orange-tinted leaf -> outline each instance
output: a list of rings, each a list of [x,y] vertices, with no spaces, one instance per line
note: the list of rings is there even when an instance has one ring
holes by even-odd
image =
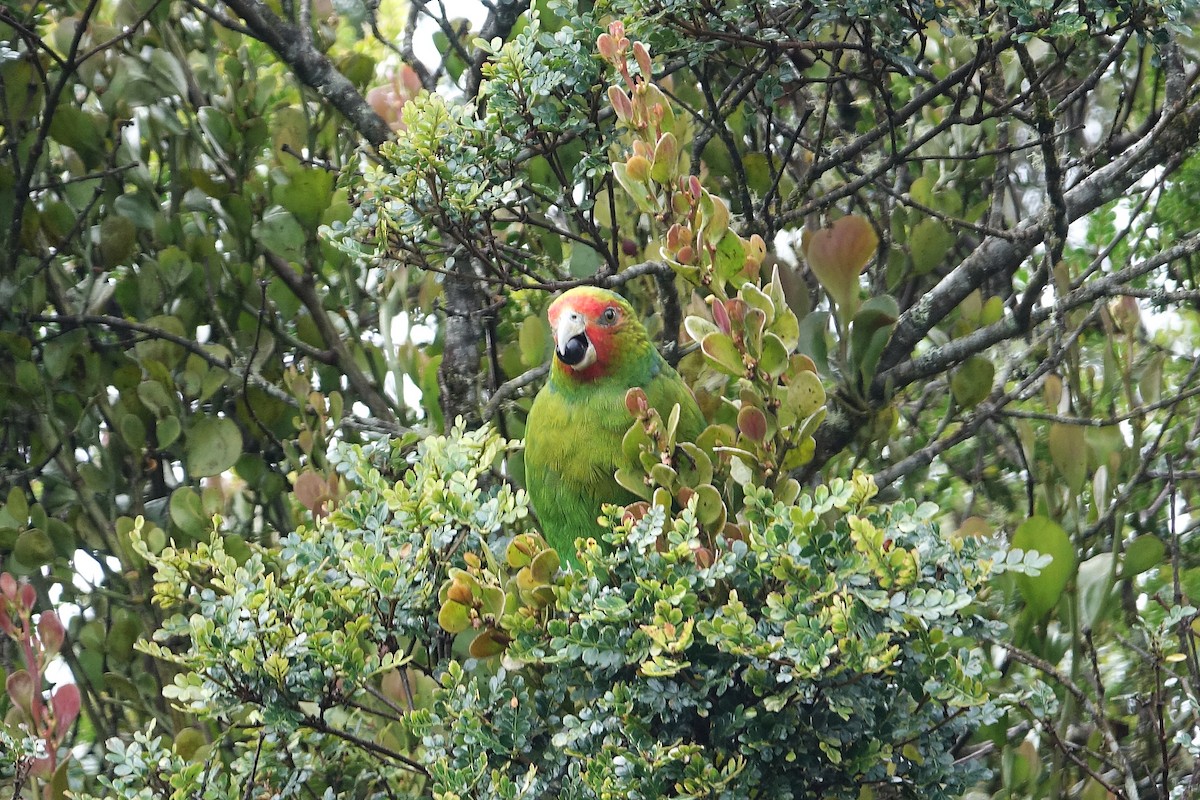
[[[878,245],[878,238],[873,228],[865,218],[853,214],[836,220],[831,226],[806,235],[803,247],[805,259],[820,283],[839,307],[846,310],[846,318],[850,316],[857,305],[860,274],[875,252]]]

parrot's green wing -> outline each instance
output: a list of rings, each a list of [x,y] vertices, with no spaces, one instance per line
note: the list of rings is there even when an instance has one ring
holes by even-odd
[[[680,416],[677,432],[677,441],[694,441],[705,428],[705,421],[693,394],[677,371],[656,354],[659,364],[651,378],[644,387],[650,406],[656,409],[665,421],[669,418],[672,409],[677,403],[680,407]]]

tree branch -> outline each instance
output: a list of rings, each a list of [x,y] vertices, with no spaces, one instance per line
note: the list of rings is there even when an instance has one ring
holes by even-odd
[[[265,251],[266,260],[273,271],[300,300],[308,311],[328,349],[333,352],[337,365],[344,373],[357,398],[363,401],[375,416],[385,420],[393,419],[394,415],[393,409],[371,380],[361,370],[346,345],[341,332],[336,329],[325,310],[320,298],[317,294],[313,282],[298,274],[287,261],[273,252]]]
[[[314,90],[349,121],[359,133],[376,147],[391,138],[391,131],[388,125],[370,106],[350,81],[334,67],[331,61],[306,40],[299,29],[279,17],[259,0],[226,0],[226,5],[240,15],[254,36],[269,46],[293,71],[300,81]]]

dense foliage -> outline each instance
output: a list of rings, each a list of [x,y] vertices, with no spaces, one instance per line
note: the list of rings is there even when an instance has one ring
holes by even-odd
[[[1200,76],[1192,0],[942,3],[495,2],[472,22],[436,4],[234,0],[0,1],[0,394],[0,664],[5,674],[0,770],[19,796],[441,796],[846,796],[857,793],[1144,799],[1195,796],[1200,758],[1200,668],[1194,628],[1200,591],[1196,252]],[[525,506],[519,439],[550,348],[544,310],[553,292],[582,281],[621,289],[695,390],[711,427],[690,443],[631,394],[629,447],[646,469],[619,479],[646,501],[613,513],[609,541],[584,544],[581,570],[562,571]]]
[[[200,718],[218,724],[244,757],[215,781],[208,768],[180,769],[171,797],[225,797],[249,780],[287,790],[298,766],[335,791],[404,795],[421,787],[439,797],[856,797],[864,784],[954,797],[974,773],[954,768],[951,750],[957,738],[1001,713],[983,684],[991,671],[976,643],[992,625],[964,612],[993,575],[1007,566],[1036,574],[1044,555],[991,560],[992,545],[977,538],[945,538],[932,523],[938,509],[928,504],[873,505],[874,483],[861,473],[781,503],[766,489],[750,490],[744,540],[725,541],[712,558],[696,558],[702,537],[694,503],[670,520],[660,507],[614,527],[606,542],[589,545],[578,573],[538,576],[540,564],[558,559],[534,534],[513,534],[528,513],[524,494],[483,479],[505,445],[492,433],[453,431],[449,437],[430,437],[407,456],[401,448],[340,446],[337,469],[361,485],[325,521],[287,535],[278,551],[227,552],[220,534],[188,551],[149,552],[139,525],[134,546],[155,567],[156,600],[174,612],[154,639],[191,642],[181,653],[155,643],[142,649],[182,668],[164,694]],[[105,797],[138,797],[150,775],[145,765],[167,755],[159,738],[139,750],[112,744],[119,770]],[[466,642],[472,655],[499,635],[508,641],[503,660],[464,658]],[[362,763],[364,742],[390,766]],[[457,549],[487,554],[452,567]],[[456,626],[456,608],[476,622]],[[451,643],[445,628],[465,631]]]

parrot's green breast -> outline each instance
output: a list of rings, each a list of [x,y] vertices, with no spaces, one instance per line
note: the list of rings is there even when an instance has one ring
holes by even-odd
[[[621,442],[633,421],[625,405],[625,395],[632,386],[644,387],[649,403],[666,419],[677,402],[681,407],[679,437],[693,440],[703,428],[703,419],[692,395],[678,374],[650,346],[644,356],[617,374],[578,385],[552,377],[538,394],[528,416],[525,453],[526,483],[531,501],[547,539],[566,561],[574,561],[576,537],[598,537],[602,530],[597,520],[605,503],[625,505],[638,499],[615,481],[614,474],[619,467],[638,468],[622,455]]]

